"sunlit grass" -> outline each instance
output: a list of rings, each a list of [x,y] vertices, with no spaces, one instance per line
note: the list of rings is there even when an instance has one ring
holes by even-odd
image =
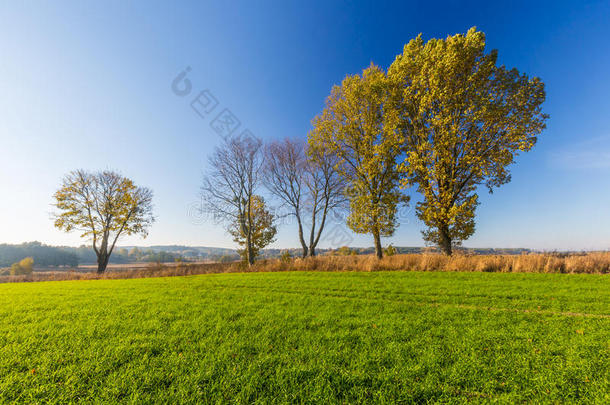
[[[212,275],[124,280],[71,281],[0,285],[0,400],[7,402],[131,401],[142,402],[392,402],[469,400],[610,402],[610,277],[603,275],[384,272],[372,273],[294,273],[286,272]]]

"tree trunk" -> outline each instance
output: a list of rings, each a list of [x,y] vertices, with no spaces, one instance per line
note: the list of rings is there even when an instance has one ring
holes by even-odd
[[[325,204],[324,209],[322,215],[320,224],[316,235],[315,223],[316,225],[316,220],[315,211],[312,217],[312,225],[310,237],[309,255],[312,257],[316,256],[316,252],[315,250],[319,242],[320,238],[325,226],[325,223],[328,212],[328,199]]]
[[[255,261],[254,260],[253,249],[250,247],[248,247],[247,252],[247,258],[248,266],[252,266],[253,265]]]
[[[252,266],[254,263],[254,252],[252,246],[251,239],[248,235],[247,245],[246,250],[247,248],[246,254],[247,256],[248,266]]]
[[[105,253],[100,253],[97,258],[98,265],[97,272],[99,274],[101,274],[105,272],[107,265],[109,261],[109,255]]]
[[[441,250],[445,255],[450,256],[452,255],[452,241],[450,236],[449,231],[447,226],[440,226],[438,230],[439,234],[439,246]]]
[[[308,253],[308,248],[306,243],[304,239],[302,223],[301,222],[300,215],[297,214],[296,218],[297,218],[299,240],[301,244],[303,252],[302,256],[303,258],[307,257]]]
[[[378,259],[381,259],[383,256],[383,251],[381,245],[380,237],[380,233],[377,231],[373,231],[374,240],[375,246],[375,252]]]

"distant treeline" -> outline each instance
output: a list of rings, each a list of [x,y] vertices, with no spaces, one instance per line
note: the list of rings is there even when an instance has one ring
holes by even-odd
[[[191,261],[207,260],[220,262],[239,260],[239,254],[233,249],[206,247],[174,246],[153,246],[149,247],[118,247],[111,257],[110,263],[119,264],[142,262],[157,262],[166,263],[178,260]],[[60,247],[45,245],[39,242],[29,242],[17,245],[0,244],[0,267],[7,267],[27,257],[33,257],[35,266],[57,266],[74,267],[80,264],[92,264],[96,263],[97,258],[90,246],[70,247]],[[458,250],[473,254],[518,254],[531,252],[527,249],[462,248]],[[373,247],[358,248],[350,248],[345,247],[338,249],[319,249],[319,255],[343,255],[348,251],[352,254],[373,254],[375,251]],[[260,256],[267,258],[276,258],[287,252],[294,257],[300,257],[301,249],[265,249]],[[411,247],[395,247],[397,253],[401,254],[412,253],[420,253],[439,250],[435,248]]]
[[[81,264],[95,264],[97,259],[95,253],[90,246],[70,247],[58,247],[46,245],[39,242],[29,242],[17,245],[0,244],[0,267],[7,267],[27,257],[33,257],[35,266],[56,266],[75,267]],[[184,258],[179,253],[169,252],[148,248],[139,248],[135,247],[130,249],[120,248],[111,256],[110,263],[119,264],[141,262],[170,262]]]
[[[134,247],[130,249],[129,248],[117,248],[110,258],[110,263],[119,264],[142,262],[172,262],[176,260],[183,259],[182,255],[175,253],[149,248],[142,248]],[[96,263],[97,259],[95,253],[90,246],[81,246],[78,248],[67,248],[76,250],[81,264],[91,264]]]
[[[525,253],[531,253],[531,249],[519,248],[474,248],[456,247],[455,251],[467,254],[486,255],[517,255]],[[323,255],[344,255],[348,253],[358,255],[369,255],[375,253],[375,247],[350,247],[344,246],[336,249],[318,249],[318,254]],[[439,247],[402,247],[398,246],[393,248],[396,254],[410,254],[433,253],[440,253]],[[302,249],[294,248],[292,249],[264,249],[261,256],[265,258],[271,258],[280,257],[282,253],[287,252],[294,257],[299,257]]]
[[[71,252],[69,248],[63,248],[44,245],[39,242],[29,242],[18,245],[0,244],[0,267],[7,267],[27,257],[33,257],[35,265],[42,266],[77,266],[79,262],[79,258],[73,247]]]

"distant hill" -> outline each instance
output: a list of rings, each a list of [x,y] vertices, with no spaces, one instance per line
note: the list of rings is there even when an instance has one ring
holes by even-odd
[[[79,264],[79,258],[74,248],[69,248],[57,247],[45,245],[39,242],[30,242],[17,245],[0,244],[0,267],[7,267],[16,262],[26,257],[33,257],[35,265],[44,266],[68,266],[73,267]]]
[[[473,254],[499,254],[508,255],[528,253],[533,252],[532,250],[524,248],[456,248],[455,251]],[[421,253],[430,252],[440,252],[440,250],[434,247],[407,247],[395,246],[395,248],[399,254]],[[289,251],[294,256],[301,255],[302,249],[298,248],[294,248],[290,249],[265,249],[262,254],[267,257],[274,257],[278,256],[285,251]],[[352,247],[350,249],[358,254],[374,254],[375,252],[374,247]],[[321,255],[324,254],[331,254],[338,249],[316,249],[316,252]]]
[[[236,249],[199,246],[170,245],[155,245],[147,247],[129,246],[122,247],[122,248],[131,249],[135,248],[152,250],[156,252],[166,252],[179,254],[185,257],[204,257],[216,255],[235,254]]]
[[[235,260],[239,259],[236,249],[200,246],[170,245],[156,245],[147,247],[135,246],[117,246],[110,259],[110,263],[119,264],[145,262],[171,262],[178,259],[188,261],[198,261],[207,260],[214,261]],[[80,264],[96,264],[96,257],[91,247],[83,244],[79,247],[51,246],[37,242],[28,242],[19,245],[0,244],[0,267],[6,267],[26,257],[32,257],[36,266],[59,266],[74,267]],[[519,248],[515,249],[487,248],[459,248],[458,250],[474,254],[517,254],[530,253],[530,249]],[[299,247],[289,249],[266,249],[261,252],[262,257],[267,258],[279,257],[283,252],[287,251],[294,257],[300,256],[302,251]],[[398,253],[421,253],[439,250],[434,248],[414,247],[395,247]],[[357,254],[374,254],[374,247],[350,248]],[[318,255],[331,254],[337,249],[317,249]]]
[[[91,246],[85,244],[78,247],[54,246],[46,245],[39,242],[29,242],[15,245],[7,244],[0,244],[0,267],[6,267],[26,257],[32,257],[36,267],[45,267],[54,266],[75,267],[81,264],[96,264],[97,258]],[[178,259],[187,260],[215,260],[227,255],[235,259],[239,258],[236,251],[231,249],[200,247],[174,246],[155,246],[149,247],[127,246],[116,246],[109,263],[116,264],[151,262],[171,262]]]

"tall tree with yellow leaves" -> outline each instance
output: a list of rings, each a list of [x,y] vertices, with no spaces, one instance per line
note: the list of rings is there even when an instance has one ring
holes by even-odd
[[[516,70],[497,65],[497,50],[485,52],[485,35],[472,27],[467,33],[423,42],[421,35],[407,44],[388,70],[388,77],[393,89],[393,110],[399,117],[401,131],[405,138],[405,159],[399,169],[404,175],[402,186],[416,185],[424,198],[417,206],[417,214],[429,228],[423,233],[426,240],[438,245],[445,254],[451,255],[453,246],[458,245],[473,234],[475,229],[475,209],[478,204],[477,187],[484,184],[491,193],[494,188],[510,181],[509,166],[520,152],[527,152],[536,144],[537,136],[545,127],[546,114],[542,113],[541,106],[545,99],[544,85],[538,77],[530,78]]]
[[[330,154],[335,155],[337,159],[336,171],[346,180],[350,211],[347,224],[355,233],[369,233],[373,235],[377,258],[382,258],[381,236],[392,236],[397,226],[396,216],[398,204],[407,202],[407,198],[399,191],[399,174],[397,170],[397,158],[401,152],[403,139],[398,127],[398,116],[395,110],[386,109],[390,95],[386,75],[379,67],[372,65],[360,75],[347,76],[340,86],[334,86],[322,113],[313,119],[313,128],[308,137],[311,156]]]

